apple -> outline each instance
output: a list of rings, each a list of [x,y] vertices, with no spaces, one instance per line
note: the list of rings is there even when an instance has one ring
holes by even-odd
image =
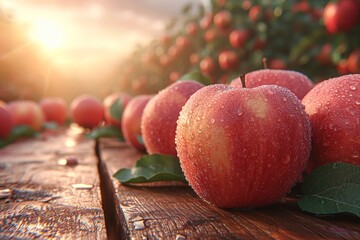
[[[40,106],[43,112],[45,119],[46,122],[54,122],[58,124],[59,125],[63,125],[68,117],[68,108],[66,103],[64,99],[63,98],[55,97],[49,97],[47,98],[43,98],[39,103]]]
[[[9,112],[7,109],[5,103],[3,106],[0,101],[0,138],[0,139],[4,139],[8,137],[10,134],[12,130],[13,126],[13,124],[10,113]]]
[[[200,68],[201,72],[205,75],[212,75],[216,69],[216,65],[214,60],[210,57],[205,57],[201,60],[200,64]]]
[[[14,127],[22,125],[25,125],[30,127],[34,130],[36,131],[40,131],[43,125],[44,121],[44,115],[38,103],[35,102],[30,100],[17,100],[10,102],[7,106],[7,110],[9,111]]]
[[[197,35],[199,29],[197,28],[199,28],[197,24],[193,22],[191,22],[187,24],[185,28],[186,28],[186,33],[191,36],[196,36],[196,33]]]
[[[229,41],[230,45],[234,48],[243,48],[245,45],[250,36],[251,35],[249,30],[245,29],[234,29],[229,35]]]
[[[276,85],[266,85],[253,88],[238,88],[220,84],[214,84],[201,89],[191,96],[182,109],[179,116],[176,132],[176,147],[182,169],[190,185],[201,198],[214,205],[223,208],[248,208],[264,206],[274,203],[289,192],[291,188],[299,179],[307,164],[311,145],[311,126],[307,115],[299,99],[287,89]]]
[[[187,37],[183,36],[178,36],[175,43],[177,47],[181,50],[184,50],[190,47],[191,46],[191,42],[190,41]]]
[[[212,23],[213,21],[213,14],[211,13],[209,13],[205,15],[200,21],[200,27],[205,30],[206,29],[208,29]]]
[[[339,161],[360,165],[360,74],[349,74],[323,81],[318,84],[303,98],[302,103],[305,105],[305,109],[309,116],[312,126],[313,131],[310,169],[327,163]]]
[[[321,48],[319,53],[316,57],[316,58],[322,66],[323,65],[328,65],[332,64],[331,54],[333,50],[332,45],[328,43],[324,45]]]
[[[351,73],[349,72],[348,61],[346,59],[342,59],[338,62],[337,67],[338,73],[341,75],[345,75]]]
[[[122,129],[124,137],[127,143],[135,148],[139,150],[145,150],[145,147],[142,139],[143,139],[141,131],[141,118],[145,107],[148,102],[153,96],[151,95],[138,95],[130,100],[128,104],[123,113],[122,122]]]
[[[285,70],[287,67],[285,61],[281,59],[274,59],[270,60],[269,64],[269,68],[272,69],[278,69]]]
[[[215,41],[215,39],[219,37],[219,35],[217,31],[215,29],[211,28],[209,29],[207,29],[204,34],[203,37],[203,38],[207,43],[211,43],[211,42]]]
[[[248,15],[249,19],[253,22],[255,22],[260,18],[261,12],[261,7],[259,5],[256,5],[252,6],[249,10]]]
[[[80,126],[86,128],[92,128],[96,127],[103,121],[104,115],[104,108],[102,104],[99,99],[95,97],[90,95],[85,94],[77,97],[72,101],[70,107],[70,111],[73,122],[78,124]]]
[[[117,92],[112,94],[111,94],[104,98],[103,103],[104,113],[104,117],[105,121],[107,124],[115,126],[121,129],[121,122],[122,114],[129,101],[131,100],[131,96],[125,93]]]
[[[358,0],[341,0],[337,2],[330,2],[325,6],[323,14],[324,22],[325,26],[329,33],[334,34],[340,32],[346,32],[351,30],[357,23],[359,19],[360,15],[360,11],[356,2]]]
[[[153,154],[157,153],[162,154],[176,155],[175,142],[175,138],[176,122],[182,107],[191,95],[204,86],[204,85],[198,82],[190,80],[181,80],[183,81],[178,81],[170,85],[162,90],[149,101],[144,110],[141,122],[141,129],[145,146],[148,153]]]
[[[350,72],[351,73],[360,73],[360,48],[353,50],[351,54],[349,56],[347,60],[348,68],[348,69]]]
[[[268,69],[260,69],[262,70],[257,70],[250,72],[245,75],[245,83],[247,88],[253,88],[262,85],[276,85],[281,86],[287,88],[291,91],[300,99],[304,97],[306,93],[310,91],[314,86],[313,82],[305,75],[299,72],[290,70]],[[242,87],[242,82],[240,77],[232,81],[229,85],[236,87]]]
[[[228,70],[234,70],[238,67],[239,63],[239,58],[235,51],[229,50],[225,50],[220,53],[218,57],[218,60],[220,68],[225,71]]]
[[[231,12],[230,12],[226,10],[224,10],[217,12],[214,16],[213,21],[216,27],[223,30],[227,29],[231,26],[232,22],[232,16]]]

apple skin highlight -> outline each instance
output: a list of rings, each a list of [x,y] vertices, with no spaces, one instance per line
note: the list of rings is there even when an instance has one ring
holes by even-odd
[[[206,201],[221,208],[248,208],[264,206],[274,203],[289,192],[291,188],[299,179],[307,164],[310,152],[311,142],[311,126],[307,115],[299,99],[286,88],[272,85],[256,87],[252,89],[236,88],[220,84],[216,84],[202,88],[190,97],[180,113],[176,133],[176,146],[182,169],[190,185],[199,196]]]

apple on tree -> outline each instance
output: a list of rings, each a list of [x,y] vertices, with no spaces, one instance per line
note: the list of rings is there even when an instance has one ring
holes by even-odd
[[[360,74],[349,74],[323,81],[318,84],[303,98],[302,102],[305,106],[305,109],[309,116],[312,126],[312,147],[310,161],[309,170],[327,163],[335,162],[339,161],[353,164],[360,165]]]
[[[311,145],[311,129],[308,117],[299,99],[287,89],[276,85],[266,85],[253,88],[237,88],[220,84],[215,84],[203,88],[192,95],[181,110],[176,131],[176,147],[182,169],[190,185],[201,198],[221,208],[247,208],[263,206],[271,204],[283,197],[299,179],[307,164]]]
[[[141,130],[143,137],[143,139],[147,152],[154,155],[155,153],[172,155],[176,156],[177,153],[175,147],[175,138],[176,122],[179,116],[179,113],[181,109],[191,95],[204,86],[204,85],[198,82],[190,80],[182,80],[174,83],[162,90],[149,101],[144,109],[141,121]]]

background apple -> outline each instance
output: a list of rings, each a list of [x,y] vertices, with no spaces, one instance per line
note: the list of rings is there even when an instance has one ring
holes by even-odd
[[[358,48],[353,51],[348,58],[347,62],[348,68],[348,70],[352,73],[360,73],[360,48]]]
[[[230,27],[232,23],[232,16],[231,12],[227,11],[228,10],[224,10],[219,12],[214,15],[213,21],[216,27],[220,29],[226,29]]]
[[[316,85],[304,98],[302,102],[305,106],[305,110],[309,115],[313,131],[310,169],[327,163],[339,161],[360,165],[360,74],[352,74],[326,80]]]
[[[141,122],[141,129],[143,136],[144,143],[148,153],[152,154],[156,153],[163,154],[176,155],[175,142],[175,136],[176,122],[182,107],[191,95],[204,86],[204,85],[198,82],[190,80],[185,80],[181,81],[178,81],[174,83],[162,90],[149,101],[144,110]]]
[[[103,121],[104,113],[104,109],[102,103],[96,97],[89,95],[84,94],[86,95],[81,95],[74,99],[71,103],[70,107],[70,111],[73,122],[74,122],[81,126],[85,128],[93,128],[97,126]]]
[[[0,102],[0,139],[3,139],[8,137],[12,131],[13,125],[10,113],[9,112],[6,107],[6,105],[2,105]]]
[[[106,123],[110,125],[117,126],[120,130],[121,128],[121,120],[123,112],[126,106],[130,100],[131,96],[125,93],[114,93],[109,95],[103,100],[104,114],[104,118]]]
[[[125,139],[128,144],[139,150],[145,150],[145,146],[143,140],[141,129],[141,118],[145,107],[148,102],[153,96],[151,95],[140,95],[131,99],[128,104],[123,113],[122,122],[122,131]]]
[[[276,85],[281,86],[287,88],[291,91],[300,99],[304,97],[306,93],[310,91],[314,86],[313,82],[305,75],[299,72],[290,70],[270,69],[263,69],[250,72],[245,75],[245,83],[247,88],[252,88],[263,85]],[[242,83],[240,78],[237,78],[231,82],[230,85],[236,87],[242,87]]]
[[[43,112],[45,119],[46,122],[54,122],[58,124],[59,125],[63,125],[68,117],[68,108],[66,103],[64,99],[62,98],[56,97],[50,98],[43,98],[39,103],[40,106]]]
[[[226,51],[221,52],[218,57],[218,60],[220,68],[224,70],[233,70],[237,68],[239,63],[239,58],[235,51],[230,50],[226,50]]]
[[[251,34],[250,35],[250,31],[246,29],[236,29],[232,31],[229,36],[229,41],[230,45],[234,48],[240,48],[244,47]]]
[[[238,207],[244,208],[264,206],[273,203],[285,195],[298,180],[308,161],[311,143],[311,129],[309,120],[299,99],[286,88],[273,85],[262,86],[250,89],[236,88],[220,84],[207,86],[203,88],[190,97],[180,112],[176,133],[176,146],[182,169],[190,185],[199,196],[209,202],[219,207],[228,208]]]
[[[17,100],[10,102],[7,106],[7,108],[11,116],[12,121],[15,127],[17,126],[24,125],[31,127],[33,130],[37,131],[41,130],[42,127],[44,122],[44,116],[42,111],[38,103],[35,102],[30,100]]]

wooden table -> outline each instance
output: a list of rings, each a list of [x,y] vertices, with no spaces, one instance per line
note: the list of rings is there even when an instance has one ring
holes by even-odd
[[[97,142],[86,139],[80,129],[70,128],[69,129],[43,133],[40,138],[21,140],[0,150],[0,239],[33,239],[37,238],[44,239],[52,238],[59,239],[209,239],[360,239],[360,221],[357,217],[347,216],[317,217],[303,212],[296,206],[296,197],[288,197],[269,207],[246,211],[237,209],[226,210],[217,208],[206,203],[199,199],[189,186],[176,183],[154,184],[150,186],[125,186],[111,176],[120,168],[131,167],[142,154],[123,143],[108,138]],[[63,165],[65,158],[69,160],[70,165]]]

